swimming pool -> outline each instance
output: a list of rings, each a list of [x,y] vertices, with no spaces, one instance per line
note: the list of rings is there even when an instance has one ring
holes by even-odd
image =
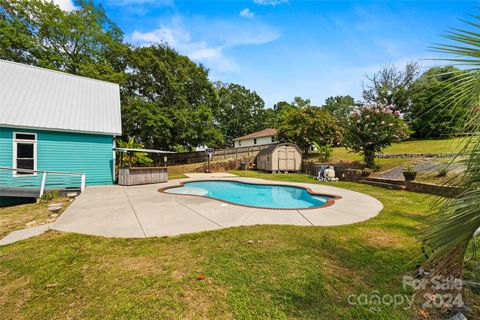
[[[235,204],[252,207],[276,209],[305,209],[321,207],[331,205],[337,197],[329,195],[316,194],[304,188],[300,187],[284,185],[262,184],[257,184],[234,181],[228,181],[210,180],[208,181],[198,181],[186,182],[178,186],[165,188],[161,191],[166,193],[188,195],[201,196]]]

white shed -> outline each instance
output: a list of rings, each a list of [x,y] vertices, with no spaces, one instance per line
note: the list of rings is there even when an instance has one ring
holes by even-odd
[[[257,165],[257,169],[267,171],[274,173],[279,172],[298,172],[301,170],[302,154],[299,148],[295,144],[285,143],[276,144],[262,150],[258,154],[256,159]]]

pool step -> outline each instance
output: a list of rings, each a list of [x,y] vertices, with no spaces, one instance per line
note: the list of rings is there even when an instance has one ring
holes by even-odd
[[[401,185],[397,183],[391,183],[383,181],[388,179],[377,179],[371,178],[369,179],[360,180],[359,182],[370,185],[378,187],[380,187],[393,190],[406,190],[406,186],[405,185]]]

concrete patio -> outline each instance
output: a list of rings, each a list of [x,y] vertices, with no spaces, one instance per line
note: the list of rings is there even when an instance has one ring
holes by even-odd
[[[198,180],[204,176],[196,174],[195,179],[189,178],[169,181],[168,183],[125,187],[119,186],[106,186],[90,187],[76,199],[55,223],[51,224],[51,229],[67,232],[72,232],[110,237],[140,238],[144,237],[169,236],[231,227],[264,224],[279,224],[312,226],[326,226],[350,224],[366,220],[376,215],[382,210],[383,206],[378,200],[367,195],[331,186],[299,183],[284,183],[275,181],[275,184],[285,184],[309,187],[315,192],[339,195],[343,197],[329,207],[305,210],[277,210],[250,208],[225,203],[212,199],[191,196],[160,193],[159,188],[175,185],[182,181]],[[223,176],[228,179],[267,184],[269,180]],[[219,178],[210,174],[204,178]]]

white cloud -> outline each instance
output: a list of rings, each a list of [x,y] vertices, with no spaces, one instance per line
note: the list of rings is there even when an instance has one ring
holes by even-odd
[[[67,11],[72,11],[76,8],[72,0],[52,0],[52,2],[58,5],[62,10]]]
[[[243,22],[238,24],[222,20],[203,20],[185,19],[185,22],[180,16],[172,19],[169,24],[160,26],[159,28],[146,32],[136,30],[127,39],[137,45],[147,45],[155,43],[166,43],[182,54],[189,56],[192,60],[202,63],[211,68],[216,72],[237,72],[239,67],[235,60],[227,55],[225,51],[238,46],[255,45],[267,43],[279,38],[280,33],[263,24],[255,24]],[[222,33],[217,31],[222,29]]]
[[[235,62],[224,55],[222,46],[210,46],[204,41],[193,41],[190,36],[189,32],[184,29],[176,23],[171,27],[163,26],[152,31],[143,33],[138,31],[134,31],[131,37],[134,41],[138,42],[143,45],[146,45],[156,43],[166,43],[177,50],[182,54],[189,56],[192,60],[213,66],[221,72],[234,72],[238,70],[238,66]]]
[[[254,17],[254,13],[248,8],[245,8],[241,10],[239,14],[242,17],[248,18],[250,19]]]
[[[274,6],[286,3],[288,3],[288,0],[253,0],[254,3],[258,5],[269,5]]]

